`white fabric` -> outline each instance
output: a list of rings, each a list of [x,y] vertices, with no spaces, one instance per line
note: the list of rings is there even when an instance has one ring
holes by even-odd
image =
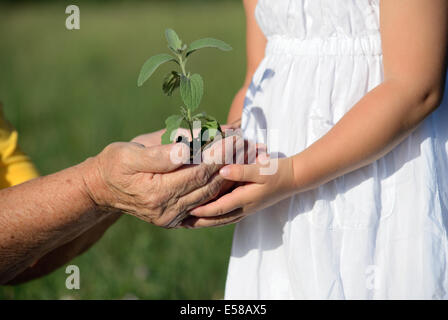
[[[225,299],[363,299],[448,298],[447,252],[448,200],[448,147],[447,140],[448,106],[446,100],[441,107],[424,121],[407,139],[386,156],[366,167],[341,177],[316,189],[290,198],[247,218],[236,226],[226,286]],[[254,76],[252,84],[247,93],[242,124],[246,137],[270,144],[271,150],[285,156],[297,154],[325,134],[357,102],[369,91],[381,83],[383,77],[381,46],[379,27],[379,0],[259,0],[256,12],[257,21],[268,39],[266,54]],[[257,129],[268,129],[267,137]],[[276,143],[275,135],[279,133],[282,138]]]

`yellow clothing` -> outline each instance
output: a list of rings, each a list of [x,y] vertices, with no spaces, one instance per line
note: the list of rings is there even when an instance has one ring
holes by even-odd
[[[4,118],[2,107],[0,104],[0,189],[16,185],[31,179],[37,177],[38,173],[34,166],[26,155],[19,150],[18,143],[18,133],[10,123]]]

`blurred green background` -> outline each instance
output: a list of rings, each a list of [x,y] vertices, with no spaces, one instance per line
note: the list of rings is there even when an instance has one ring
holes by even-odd
[[[48,174],[75,164],[99,152],[110,142],[130,140],[137,135],[163,128],[165,118],[177,110],[181,100],[177,97],[168,98],[162,95],[161,82],[170,67],[165,66],[141,88],[137,88],[136,81],[141,65],[151,55],[167,51],[163,33],[166,27],[173,27],[186,42],[208,36],[219,38],[231,44],[235,49],[229,53],[209,49],[194,55],[189,68],[203,76],[205,83],[205,96],[201,108],[224,122],[231,100],[242,83],[245,69],[244,34],[244,14],[241,1],[84,1],[70,2],[64,1],[0,2],[0,99],[3,103],[6,115],[19,131],[21,146],[32,158],[42,174]],[[72,262],[81,268],[81,290],[70,291],[65,288],[65,267],[48,276],[17,287],[0,287],[0,299],[116,299],[129,298],[152,299],[221,299],[223,295],[227,265],[231,245],[232,227],[196,231],[182,230],[165,230],[151,226],[131,217],[124,217],[106,233],[105,237],[93,248]],[[65,27],[65,7],[69,4],[78,4],[81,12],[81,30],[68,31]]]

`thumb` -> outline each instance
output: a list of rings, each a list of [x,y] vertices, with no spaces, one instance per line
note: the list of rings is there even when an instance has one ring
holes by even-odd
[[[224,179],[239,182],[248,182],[259,183],[261,184],[266,182],[266,176],[261,174],[261,168],[266,165],[269,160],[268,156],[262,153],[257,159],[257,164],[243,165],[238,164],[230,165],[224,167],[220,170],[220,174]]]
[[[220,170],[220,174],[224,179],[239,182],[247,182],[262,183],[261,178],[259,172],[259,165],[255,164],[247,165],[243,165],[235,164],[233,165],[229,165],[224,167]]]
[[[190,157],[190,149],[184,143],[179,143],[175,144],[163,145],[141,148],[140,147],[136,155],[135,169],[142,172],[159,173],[164,173],[173,171],[180,167],[189,161]]]

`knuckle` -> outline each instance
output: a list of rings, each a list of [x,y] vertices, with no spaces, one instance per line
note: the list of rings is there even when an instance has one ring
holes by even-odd
[[[204,192],[203,196],[204,200],[209,200],[214,198],[218,195],[221,190],[222,184],[223,181],[221,179],[217,178],[218,179],[215,179],[209,184],[207,186],[204,191]]]
[[[144,207],[151,211],[152,215],[156,217],[160,217],[163,216],[166,209],[166,204],[164,200],[156,195],[150,195],[146,200],[144,203]]]
[[[219,216],[223,216],[225,213],[223,207],[219,206],[220,207],[217,207],[216,211],[216,215]],[[219,219],[223,219],[225,218],[221,218]]]
[[[113,143],[112,143],[107,146],[106,145],[105,151],[106,153],[110,153],[114,154],[120,152],[121,149],[124,148],[124,143],[119,142],[115,142]]]
[[[186,201],[182,199],[179,199],[176,204],[174,208],[174,214],[176,215],[184,213],[186,210],[187,212],[188,205]]]
[[[166,211],[162,209],[164,208],[159,208],[157,211],[157,216],[154,217],[152,224],[156,225],[156,226],[165,228],[169,225],[169,221],[166,217],[165,212]]]
[[[120,143],[116,142],[112,143],[111,143],[104,148],[104,152],[111,152],[120,146]]]
[[[121,147],[118,151],[118,159],[120,163],[126,164],[130,164],[133,162],[132,159],[132,153],[130,149],[126,147]]]
[[[211,171],[209,166],[204,165],[200,165],[196,171],[194,177],[195,184],[198,185],[202,186],[206,184],[207,183],[209,179],[211,174],[210,171]]]
[[[171,229],[172,227],[170,225],[169,221],[165,220],[166,219],[161,219],[160,221],[159,219],[155,225],[162,228],[167,229]]]
[[[186,214],[184,213],[178,213],[175,211],[171,211],[159,219],[159,226],[164,228],[167,229],[173,229],[178,227],[186,216]]]
[[[116,142],[110,144],[105,148],[103,152],[104,152],[106,158],[121,163],[129,163],[130,160],[131,162],[131,151],[132,151],[129,147],[127,143]]]
[[[146,148],[146,150],[145,151],[148,158],[153,159],[155,160],[160,159],[161,154],[162,155],[158,149],[153,147],[149,147],[151,148]]]
[[[158,197],[151,196],[145,201],[144,206],[150,210],[151,210],[151,212],[155,213],[159,211],[161,207],[160,203],[157,198]],[[159,216],[159,214],[156,215]]]
[[[167,229],[169,229],[169,224],[166,220],[162,218],[158,218],[153,221],[153,223],[155,226]]]

